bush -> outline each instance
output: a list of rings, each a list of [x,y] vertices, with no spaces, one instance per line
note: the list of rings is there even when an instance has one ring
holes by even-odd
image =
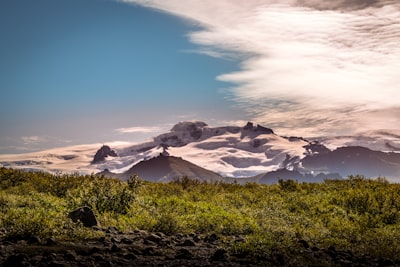
[[[86,181],[83,187],[79,187],[67,192],[67,198],[70,208],[73,209],[82,206],[88,206],[90,207],[99,213],[108,212],[113,212],[121,214],[126,214],[129,207],[135,199],[135,191],[138,187],[134,187],[130,184],[114,179],[104,178],[106,177],[91,176],[91,179]]]
[[[284,180],[274,185],[262,185],[253,183],[244,185],[223,183],[209,184],[184,178],[168,183],[149,183],[133,175],[127,182],[90,175],[57,175],[0,168],[0,233],[9,237],[28,236],[33,234],[43,237],[53,236],[66,239],[91,238],[99,234],[92,229],[87,229],[78,224],[73,224],[67,217],[68,212],[80,206],[88,205],[94,209],[102,227],[114,226],[125,231],[137,229],[162,232],[169,234],[180,232],[185,233],[209,234],[214,233],[223,236],[228,235],[238,237],[243,241],[229,245],[233,253],[243,254],[266,259],[279,257],[285,265],[301,265],[303,254],[299,253],[298,239],[306,240],[310,245],[323,249],[333,246],[337,250],[345,251],[349,250],[357,256],[369,255],[400,260],[400,184],[390,184],[385,179],[372,180],[359,176],[351,177],[347,180],[327,180],[323,183],[315,184]]]

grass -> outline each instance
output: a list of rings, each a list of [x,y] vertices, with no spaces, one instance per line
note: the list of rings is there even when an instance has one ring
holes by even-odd
[[[282,181],[274,185],[263,185],[252,183],[244,185],[220,183],[208,184],[183,178],[170,183],[151,183],[142,181],[137,177],[133,177],[127,182],[90,175],[57,175],[0,168],[0,232],[3,238],[9,238],[34,235],[44,238],[51,237],[64,240],[89,239],[100,235],[96,231],[71,222],[67,217],[68,212],[82,205],[88,205],[94,210],[102,227],[114,226],[123,231],[130,231],[140,229],[168,234],[180,233],[217,234],[222,236],[240,236],[245,241],[226,245],[235,253],[258,257],[296,254],[301,248],[298,241],[303,240],[312,246],[326,249],[332,246],[339,250],[350,251],[355,255],[366,255],[400,260],[400,185],[388,183],[385,179],[370,180],[360,176],[352,176],[345,180],[328,180],[323,183],[298,183],[294,181]]]

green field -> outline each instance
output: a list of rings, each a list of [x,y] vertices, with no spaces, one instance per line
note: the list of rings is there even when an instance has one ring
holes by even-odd
[[[162,232],[168,235],[179,233],[216,234],[222,237],[222,246],[228,247],[234,253],[241,253],[250,257],[267,257],[275,253],[289,257],[299,254],[301,247],[299,241],[320,249],[326,249],[330,247],[357,255],[369,255],[373,257],[400,260],[400,185],[388,183],[385,179],[370,180],[359,176],[350,177],[346,180],[327,180],[323,183],[299,183],[292,181],[281,181],[274,185],[263,185],[252,183],[244,185],[220,183],[208,184],[184,178],[165,184],[141,181],[138,177],[133,177],[127,182],[89,175],[57,175],[0,168],[0,238],[7,239],[35,235],[41,238],[54,238],[60,240],[78,240],[95,238],[104,233],[74,223],[67,218],[68,212],[83,205],[91,206],[103,228],[113,226],[124,232],[140,229],[157,232]],[[233,243],[223,243],[224,237],[239,236],[244,241]]]

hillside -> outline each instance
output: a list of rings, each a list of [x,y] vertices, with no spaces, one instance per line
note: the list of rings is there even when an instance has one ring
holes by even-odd
[[[147,181],[158,182],[169,182],[176,179],[186,176],[201,181],[213,183],[214,182],[222,181],[223,178],[219,175],[213,172],[200,167],[180,158],[175,157],[171,156],[166,156],[161,154],[154,158],[144,161],[142,161],[135,165],[124,173],[118,174],[118,177],[123,180],[127,180],[131,176],[136,174],[141,178]]]
[[[91,265],[95,262],[102,266],[154,266],[154,264],[166,266],[377,266],[400,266],[400,184],[389,184],[385,179],[371,180],[356,176],[346,180],[328,180],[322,183],[298,183],[290,180],[271,185],[251,184],[244,185],[220,183],[209,184],[182,178],[168,183],[153,183],[131,178],[128,182],[91,175],[53,175],[46,173],[26,172],[0,167],[0,266],[72,266]],[[86,227],[79,223],[74,223],[67,215],[81,206],[87,206],[97,218],[98,226]]]

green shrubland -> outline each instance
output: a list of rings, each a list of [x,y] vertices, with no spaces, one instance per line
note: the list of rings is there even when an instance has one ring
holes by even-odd
[[[38,172],[27,172],[0,167],[0,238],[10,238],[36,235],[43,238],[70,239],[88,239],[96,237],[104,233],[74,223],[66,217],[69,211],[84,205],[92,207],[102,227],[113,226],[124,232],[140,229],[168,234],[183,233],[218,234],[224,243],[224,237],[231,236],[241,237],[241,242],[225,243],[233,252],[256,257],[270,256],[277,252],[297,253],[301,248],[298,240],[303,240],[311,246],[322,248],[334,247],[339,250],[350,251],[355,255],[370,255],[374,257],[388,257],[400,260],[400,185],[391,183],[382,178],[373,180],[358,176],[352,176],[345,180],[327,180],[323,183],[302,183],[281,180],[278,184],[266,185],[251,183],[243,185],[222,183],[208,184],[186,178],[179,179],[169,183],[153,183],[142,181],[135,175],[126,182],[93,175],[64,174],[54,175]]]

